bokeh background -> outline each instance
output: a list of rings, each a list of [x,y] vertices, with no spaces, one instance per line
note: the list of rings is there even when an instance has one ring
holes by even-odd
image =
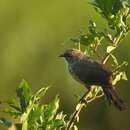
[[[37,90],[43,86],[50,85],[52,86],[43,101],[50,101],[57,93],[60,94],[61,102],[61,107],[66,113],[71,114],[75,108],[76,100],[74,94],[83,95],[86,89],[81,85],[73,80],[66,70],[65,65],[62,59],[58,58],[58,56],[64,49],[69,48],[74,46],[69,40],[69,38],[76,35],[80,30],[80,29],[87,30],[88,21],[91,19],[96,21],[98,27],[103,28],[106,23],[104,19],[102,19],[100,15],[96,13],[90,4],[85,0],[20,0],[0,0],[0,100],[6,100],[15,97],[15,90],[18,85],[23,78],[28,81],[33,91]],[[125,112],[121,112],[114,108],[113,106],[109,107],[106,105],[104,98],[102,98],[88,105],[87,109],[84,109],[81,113],[80,118],[80,122],[78,125],[80,130],[130,130],[130,90],[129,81],[123,81],[117,85],[121,86],[117,88],[120,94],[125,100],[128,104],[129,109]],[[130,35],[128,35],[123,42],[119,49],[117,51],[118,56],[119,54],[121,60],[129,60],[130,51]],[[1,126],[0,125],[0,130],[6,129]],[[128,67],[127,76],[130,71]],[[3,116],[0,112],[0,117]]]

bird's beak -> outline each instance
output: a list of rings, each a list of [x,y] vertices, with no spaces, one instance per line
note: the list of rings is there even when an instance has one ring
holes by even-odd
[[[64,54],[60,54],[59,57],[64,57]]]

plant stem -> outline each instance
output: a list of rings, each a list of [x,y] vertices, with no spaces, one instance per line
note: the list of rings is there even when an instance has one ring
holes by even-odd
[[[118,45],[124,37],[123,36],[123,31],[121,31],[118,36],[114,38],[113,42],[112,42],[114,47],[117,47],[115,49],[108,53],[106,53],[102,61],[101,60],[102,64],[106,64],[106,63],[108,60],[110,56],[113,52],[118,46]],[[126,35],[128,33],[127,31]]]
[[[77,120],[77,123],[79,119],[78,118],[81,111],[85,106],[86,108],[86,105],[94,100],[99,98],[103,96],[105,94],[103,93],[99,95],[98,96],[98,92],[95,94],[96,95],[91,97],[91,91],[93,90],[90,90],[88,91],[83,95],[79,101],[79,102],[76,106],[76,108],[73,114],[71,115],[70,120],[68,123],[66,130],[71,130],[73,127],[76,120]],[[90,86],[91,88],[93,87],[91,86]]]

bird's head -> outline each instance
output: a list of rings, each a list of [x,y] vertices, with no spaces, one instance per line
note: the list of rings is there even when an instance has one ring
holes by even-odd
[[[84,55],[80,50],[76,49],[68,49],[64,51],[65,52],[58,57],[62,57],[65,58],[65,59],[67,62],[72,63],[76,61],[81,59]]]

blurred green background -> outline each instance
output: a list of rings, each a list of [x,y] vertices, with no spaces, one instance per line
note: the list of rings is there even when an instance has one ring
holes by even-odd
[[[70,75],[67,72],[64,63],[62,59],[58,58],[58,55],[66,48],[74,46],[67,40],[71,37],[75,35],[82,29],[87,29],[88,21],[91,19],[97,22],[97,26],[100,28],[103,28],[105,24],[105,20],[100,17],[94,10],[88,2],[87,0],[22,0],[0,0],[0,74],[0,100],[6,100],[10,98],[15,96],[15,90],[18,85],[23,78],[28,81],[33,90],[33,91],[37,90],[44,85],[44,86],[48,85],[52,86],[47,94],[45,99],[42,99],[46,102],[51,100],[57,93],[60,94],[61,102],[61,107],[66,113],[71,114],[74,109],[76,102],[75,94],[83,95],[86,90],[84,87],[72,79]],[[80,130],[130,130],[130,88],[128,81],[123,81],[117,85],[121,87],[117,88],[120,94],[125,100],[128,104],[129,109],[125,112],[121,112],[116,109],[112,106],[109,108],[105,102],[104,98],[98,100],[88,105],[87,109],[82,111],[81,113],[79,126]],[[130,44],[129,43],[130,39],[130,35],[125,39],[120,47],[117,52],[121,60],[130,60],[129,57]],[[4,130],[4,128],[0,126],[0,130]],[[130,70],[126,73],[129,74]],[[1,114],[0,117],[4,115]]]

